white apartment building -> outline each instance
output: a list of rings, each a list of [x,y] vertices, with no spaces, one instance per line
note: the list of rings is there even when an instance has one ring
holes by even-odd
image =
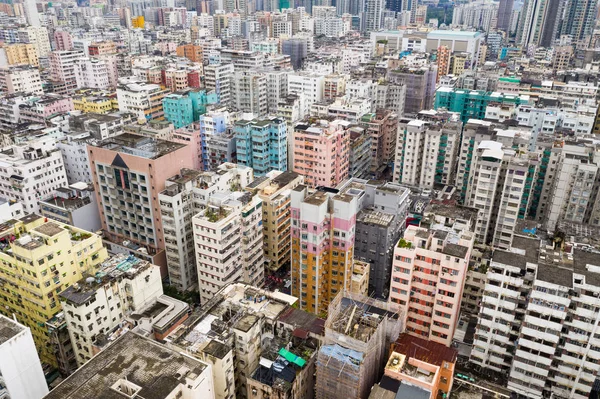
[[[6,91],[10,94],[18,93],[35,94],[43,94],[43,90],[39,70],[38,68],[34,68],[30,66],[20,66],[18,67],[0,68],[0,88]]]
[[[279,38],[283,36],[288,37],[292,36],[292,22],[290,21],[273,21],[272,26],[272,32],[271,37],[275,38]]]
[[[18,33],[19,43],[29,43],[33,44],[36,49],[38,53],[38,57],[47,57],[51,50],[51,47],[47,28],[38,26],[29,26],[25,27],[19,28]]]
[[[385,1],[381,0],[376,0],[367,2],[366,12],[365,19],[366,17],[365,32],[372,32],[381,30],[383,21],[383,14],[385,7]]]
[[[56,147],[55,139],[47,136],[26,143],[12,146],[0,154],[0,197],[10,200],[16,200],[22,203],[26,213],[40,213],[39,201],[53,195],[57,189],[68,185],[67,178],[61,153]]]
[[[181,170],[180,174],[169,178],[165,183],[166,187],[159,195],[165,242],[165,249],[167,257],[167,265],[170,282],[181,290],[187,290],[197,285],[196,254],[197,250],[194,243],[192,217],[208,204],[209,200],[216,192],[228,192],[233,187],[243,189],[253,180],[253,173],[251,168],[229,163],[224,163],[219,166],[216,171],[204,172],[188,169]]]
[[[285,70],[268,70],[264,72],[267,79],[267,92],[268,110],[269,114],[276,114],[278,108],[279,102],[286,98],[288,91],[288,77],[289,71]]]
[[[124,78],[119,80],[119,85],[117,88],[117,98],[120,112],[131,112],[137,115],[141,119],[147,120],[152,119],[160,119],[164,117],[162,102],[165,96],[170,93],[168,89],[162,89],[160,85],[146,83],[136,78]]]
[[[436,184],[450,185],[454,183],[454,168],[457,158],[462,126],[456,115],[448,114],[439,114],[438,120],[409,119],[403,118],[399,121],[394,168],[394,181],[403,184],[426,187],[432,187]],[[437,112],[434,116],[438,116]]]
[[[598,361],[600,357],[599,310],[600,287],[598,277],[600,253],[593,249],[582,249],[576,244],[568,242],[560,249],[557,244],[530,237],[515,236],[512,246],[507,250],[495,250],[490,263],[470,360],[486,369],[509,374],[508,389],[530,399],[553,397],[580,399],[587,398],[600,368]]]
[[[478,209],[478,215],[475,230],[476,240],[481,243],[491,243],[494,247],[503,248],[510,247],[513,234],[515,230],[521,208],[528,209],[528,189],[526,189],[528,177],[535,175],[535,170],[537,158],[518,157],[514,150],[503,148],[501,143],[494,141],[482,141],[473,153],[473,159],[471,166],[466,194],[466,205]]]
[[[231,100],[231,106],[235,109],[242,112],[252,113],[256,117],[265,117],[268,112],[268,82],[265,74],[248,71],[236,71],[233,76],[231,91],[232,95]]]
[[[288,94],[304,94],[302,117],[308,114],[311,104],[322,101],[324,93],[324,86],[325,76],[314,73],[298,72],[288,74]]]
[[[75,74],[77,85],[77,87],[108,89],[111,85],[109,77],[110,66],[105,61],[95,58],[88,58],[86,59],[82,59],[77,62],[75,69]]]
[[[197,259],[198,282],[202,304],[206,303],[226,284],[238,281],[261,285],[264,279],[264,266],[262,212],[262,201],[258,196],[254,196],[250,193],[235,192],[233,193],[216,193],[212,195],[207,206],[192,218],[194,239],[196,245]]]
[[[71,286],[60,294],[61,302],[71,341],[78,365],[81,366],[95,355],[93,346],[99,334],[109,335],[123,321],[124,317],[134,311],[140,311],[155,303],[163,291],[159,267],[131,256],[119,254],[103,262],[95,276],[88,277]]]
[[[327,37],[342,37],[349,31],[349,27],[347,23],[341,18],[315,18],[315,36],[323,35]]]
[[[16,321],[0,315],[0,398],[38,399],[43,397],[49,392],[40,361],[30,329]]]
[[[560,155],[560,159],[556,166],[556,174],[549,193],[546,216],[543,220],[546,228],[550,231],[555,231],[558,221],[565,220],[580,223],[589,223],[597,226],[600,225],[600,200],[596,199],[595,204],[593,193],[596,188],[597,177],[600,172],[600,158],[595,144],[575,141],[563,143]]]
[[[218,97],[218,101],[223,105],[229,105],[231,101],[231,88],[234,71],[234,65],[229,63],[228,64],[212,65],[205,66],[205,86],[208,91],[213,90],[215,91]]]

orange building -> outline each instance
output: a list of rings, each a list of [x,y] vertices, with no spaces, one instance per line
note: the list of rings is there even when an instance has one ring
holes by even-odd
[[[457,350],[438,343],[403,333],[396,342],[391,345],[391,353],[384,371],[384,378],[389,378],[400,382],[398,392],[407,397],[435,399],[441,397],[448,397],[452,389],[454,372],[458,354]]]
[[[176,48],[176,53],[178,57],[184,57],[189,59],[189,61],[203,63],[203,57],[202,46],[190,44],[185,45],[181,45]]]
[[[132,28],[142,28],[142,30],[145,26],[145,21],[144,16],[136,16],[131,18],[132,26]]]
[[[448,74],[450,69],[450,58],[451,54],[450,49],[446,46],[440,46],[437,50],[437,59],[438,71],[437,78],[436,82],[439,82],[440,78]]]
[[[300,298],[300,308],[319,315],[327,312],[329,304],[341,290],[350,291],[352,284],[352,271],[354,248],[354,236],[359,197],[362,191],[349,189],[343,192],[326,188],[313,191],[303,185],[299,185],[291,191],[291,213],[292,253],[291,257],[292,295]]]

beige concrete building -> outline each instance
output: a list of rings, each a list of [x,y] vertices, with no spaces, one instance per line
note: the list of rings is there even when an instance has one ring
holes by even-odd
[[[369,282],[370,270],[370,263],[361,261],[355,259],[353,262],[353,267],[352,272],[350,292],[363,295],[368,295]]]
[[[263,202],[263,243],[265,260],[265,264],[268,269],[272,271],[279,270],[281,266],[290,262],[290,248],[291,244],[290,229],[290,191],[299,185],[304,183],[304,177],[294,172],[286,171],[288,172],[273,171],[264,178],[258,178],[253,184],[248,185],[246,189],[257,194]]]
[[[39,60],[37,51],[36,47],[32,44],[28,43],[23,43],[19,44],[13,44],[5,46],[4,47],[6,54],[8,65],[28,64],[32,66],[39,67]]]

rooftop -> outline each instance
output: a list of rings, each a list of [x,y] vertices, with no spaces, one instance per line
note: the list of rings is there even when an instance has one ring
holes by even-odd
[[[0,345],[1,345],[10,340],[14,337],[21,333],[26,328],[17,322],[10,319],[0,314]]]
[[[203,348],[203,352],[212,356],[219,359],[223,359],[231,350],[231,348],[224,344],[215,340],[210,340],[208,344]]]
[[[455,363],[457,359],[458,354],[457,350],[435,342],[410,335],[406,333],[402,333],[393,345],[395,352],[409,356],[423,362],[437,366],[443,366],[443,362]]]
[[[39,202],[55,207],[67,210],[74,210],[79,209],[91,203],[91,197],[77,197],[69,198],[57,197],[53,197]]]
[[[127,332],[89,361],[47,395],[45,399],[68,399],[89,398],[122,399],[124,394],[115,390],[111,387],[120,380],[126,380],[142,388],[136,395],[147,399],[164,399],[181,384],[186,384],[186,378],[197,378],[207,366],[202,362],[171,349],[157,342],[131,332]]]
[[[185,144],[156,139],[129,133],[126,133],[103,140],[93,146],[96,147],[123,153],[149,159],[156,159],[185,147]]]
[[[363,209],[358,214],[356,222],[361,223],[380,226],[385,227],[389,226],[393,221],[395,217],[393,214],[385,213],[371,209]]]
[[[132,277],[145,270],[153,265],[132,255],[119,254],[110,258],[101,264],[100,268],[93,276],[89,276],[72,285],[60,293],[60,297],[75,304],[82,304],[86,302],[95,295],[97,289],[101,286],[113,280],[123,277]]]
[[[48,222],[34,229],[37,232],[47,236],[52,237],[64,231],[63,227],[53,222]]]

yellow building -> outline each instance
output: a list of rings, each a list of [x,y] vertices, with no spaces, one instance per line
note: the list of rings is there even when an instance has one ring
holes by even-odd
[[[145,23],[144,16],[135,16],[137,17],[132,17],[132,28],[142,28],[142,30],[145,26]]]
[[[451,73],[456,76],[459,76],[464,72],[466,64],[469,59],[469,54],[467,53],[456,53],[452,55],[452,62]]]
[[[359,190],[349,187],[340,192],[325,188],[310,190],[303,184],[291,190],[291,275],[292,281],[291,294],[300,299],[300,309],[320,315],[325,315],[331,302],[340,291],[348,291],[351,286],[354,249],[354,234],[358,209]]]
[[[69,286],[82,278],[84,272],[94,274],[100,263],[108,257],[100,236],[66,225],[54,221],[50,221],[38,215],[30,214],[18,220],[10,220],[0,225],[0,312],[9,318],[15,315],[18,321],[30,328],[42,362],[57,367],[57,362],[47,334],[46,322],[61,311],[61,307],[58,294]]]
[[[3,48],[5,49],[8,65],[28,64],[37,67],[39,66],[39,62],[37,50],[33,44],[13,44],[9,45],[5,45]]]
[[[109,95],[105,95],[97,93],[91,93],[87,94],[77,95],[73,97],[74,109],[86,113],[98,113],[102,114],[111,112],[118,111],[118,102],[115,94]]]
[[[289,171],[283,172],[276,171],[269,174],[270,179],[258,179],[253,183],[246,187],[247,190],[257,194],[262,201],[263,215],[263,243],[266,268],[271,271],[277,271],[285,264],[290,262],[290,252],[291,242],[290,229],[291,225],[290,206],[290,198],[291,190],[304,183],[304,177],[297,173]]]

